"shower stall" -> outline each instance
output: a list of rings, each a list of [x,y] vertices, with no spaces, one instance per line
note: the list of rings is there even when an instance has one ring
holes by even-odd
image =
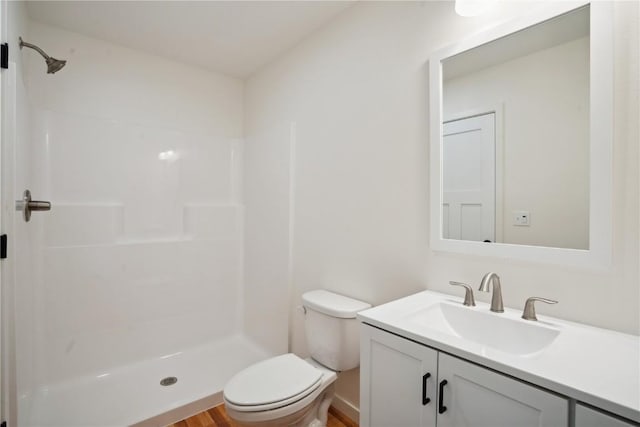
[[[2,71],[2,233],[9,235],[8,258],[2,261],[3,393],[4,416],[19,426],[156,425],[168,424],[221,402],[222,385],[236,372],[254,362],[287,350],[288,298],[267,306],[246,302],[252,287],[246,283],[243,182],[243,81],[237,79],[31,20],[22,2],[3,2],[3,38],[12,47],[9,68]],[[29,222],[24,221],[21,202],[24,191],[29,189],[34,199],[52,203],[49,212],[32,212]],[[269,340],[245,325],[247,316],[275,331]],[[47,63],[34,51],[17,48],[22,38],[34,44]]]

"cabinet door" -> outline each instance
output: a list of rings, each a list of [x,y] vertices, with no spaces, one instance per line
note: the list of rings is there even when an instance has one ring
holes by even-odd
[[[448,355],[439,353],[439,388],[442,392],[439,403],[438,427],[535,427],[568,427],[568,400],[538,388]]]
[[[363,324],[361,328],[361,349],[360,384],[361,388],[360,421],[361,427],[434,427],[436,422],[436,406],[437,352],[427,347],[370,326]]]
[[[636,426],[639,424],[633,424],[611,416],[604,413],[576,403],[575,424],[576,427],[629,427]]]

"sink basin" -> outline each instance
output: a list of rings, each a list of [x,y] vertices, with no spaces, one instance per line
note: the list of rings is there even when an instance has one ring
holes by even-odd
[[[552,343],[559,334],[559,330],[537,322],[528,321],[503,314],[492,313],[483,308],[475,308],[441,302],[409,315],[407,320],[420,326],[446,334],[456,336],[501,351],[517,355],[524,355],[538,352]]]

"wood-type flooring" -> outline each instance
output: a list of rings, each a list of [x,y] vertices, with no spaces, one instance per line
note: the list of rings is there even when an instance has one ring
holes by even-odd
[[[219,405],[206,411],[202,412],[191,417],[173,424],[168,427],[234,427],[234,424],[227,415],[223,405]],[[327,427],[358,427],[358,424],[353,421],[341,412],[330,406]]]

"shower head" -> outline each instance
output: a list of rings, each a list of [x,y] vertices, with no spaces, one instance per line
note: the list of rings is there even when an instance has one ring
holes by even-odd
[[[54,74],[65,66],[67,61],[65,60],[56,59],[51,57],[50,57],[46,59],[47,69],[47,73]]]
[[[42,55],[45,59],[47,66],[47,73],[51,74],[55,73],[61,69],[66,65],[66,60],[60,60],[49,56],[41,49],[37,46],[23,41],[19,36],[20,48],[27,47],[35,50]]]

